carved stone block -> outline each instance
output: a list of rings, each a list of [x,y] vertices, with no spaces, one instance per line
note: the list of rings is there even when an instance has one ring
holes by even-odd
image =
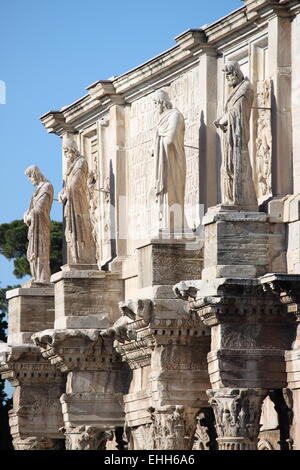
[[[23,287],[7,291],[8,307],[8,344],[13,345],[28,343],[32,343],[30,338],[32,334],[42,329],[53,327],[54,319],[54,287],[49,286],[45,287],[37,287],[25,288]]]
[[[123,298],[123,285],[117,274],[94,270],[89,270],[63,269],[62,271],[53,275],[51,279],[55,286],[55,322],[54,324],[56,329],[69,328],[105,328],[112,324],[120,316],[117,307],[117,302]]]
[[[203,220],[205,237],[204,268],[202,275],[202,279],[211,279],[223,277],[232,278],[252,278],[264,274],[268,271],[269,261],[268,245],[269,241],[269,228],[267,222],[267,216],[263,213],[230,211],[217,206],[217,207],[209,209]]]
[[[148,244],[137,249],[138,257],[138,264],[139,288],[143,288],[155,285],[172,285],[178,282],[182,279],[198,279],[201,277],[202,263],[202,250],[200,245],[196,243],[187,245],[182,241],[153,240]]]

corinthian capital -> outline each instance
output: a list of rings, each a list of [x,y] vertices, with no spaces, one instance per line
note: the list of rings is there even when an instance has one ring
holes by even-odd
[[[209,401],[215,413],[217,433],[218,433],[219,450],[253,450],[257,448],[257,439],[260,428],[260,420],[262,403],[267,394],[267,390],[259,389],[235,389],[225,388],[218,390],[209,390],[207,393],[209,397]]]

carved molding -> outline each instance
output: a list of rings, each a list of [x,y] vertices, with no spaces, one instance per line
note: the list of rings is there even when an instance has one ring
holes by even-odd
[[[6,348],[0,352],[0,372],[2,379],[8,379],[13,386],[24,385],[48,383],[55,384],[61,384],[63,379],[61,374],[47,361],[42,359],[41,356],[40,349],[34,345],[18,346],[9,347],[5,342]]]
[[[121,362],[113,347],[113,338],[99,334],[104,330],[96,329],[67,329],[65,330],[46,330],[41,332],[35,333],[32,337],[33,342],[39,347],[44,358],[47,359],[54,365],[63,372],[82,370],[96,370],[111,369],[113,364]]]
[[[286,312],[292,314],[298,323],[300,320],[300,275],[278,274],[268,274],[260,278],[261,283],[265,292],[270,292],[277,297],[280,301],[286,308]]]
[[[266,79],[257,83],[257,112],[258,110],[257,125],[256,152],[257,181],[256,182],[259,205],[272,196],[272,144],[271,107],[272,85],[272,79]]]
[[[203,324],[209,327],[228,322],[239,323],[248,315],[255,316],[257,320],[264,322],[267,315],[272,315],[274,322],[280,322],[284,313],[280,301],[276,302],[273,295],[266,290],[256,279],[251,280],[231,279],[219,279],[209,284],[202,281],[185,281],[175,285],[174,291],[177,296],[188,301],[190,314],[196,314]]]

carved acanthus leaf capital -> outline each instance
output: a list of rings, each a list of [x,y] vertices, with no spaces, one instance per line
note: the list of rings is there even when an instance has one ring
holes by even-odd
[[[196,418],[193,413],[187,412],[183,406],[176,405],[178,406],[164,409],[156,409],[151,406],[148,410],[150,414],[153,425],[152,431],[153,435],[154,449],[165,450],[191,450],[193,443],[193,439],[196,427]]]
[[[99,428],[95,426],[86,425],[78,426],[72,426],[70,425],[60,429],[61,432],[65,435],[66,441],[66,450],[105,450],[107,441],[113,439],[113,432],[104,430]]]
[[[217,390],[208,390],[209,401],[215,413],[217,433],[219,438],[243,438],[247,441],[255,443],[259,434],[261,410],[262,403],[267,394],[267,390],[257,389],[233,389],[226,388]]]

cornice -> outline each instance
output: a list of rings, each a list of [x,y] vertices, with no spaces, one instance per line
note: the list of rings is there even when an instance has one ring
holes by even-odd
[[[41,121],[49,133],[54,133],[60,136],[65,132],[77,132],[88,126],[94,121],[104,116],[113,105],[123,105],[152,92],[156,89],[166,86],[180,74],[192,67],[196,66],[202,53],[215,56],[230,44],[240,40],[241,35],[245,37],[253,33],[258,28],[265,28],[270,15],[275,14],[282,16],[292,16],[290,11],[298,4],[293,0],[286,1],[272,0],[244,0],[244,6],[215,22],[197,29],[189,29],[175,37],[175,46],[133,69],[121,75],[108,80],[100,80],[87,87],[88,94],[68,106],[63,108],[59,111],[50,111],[41,117]]]
[[[53,133],[58,135],[61,136],[66,132],[74,133],[76,129],[72,126],[66,124],[65,118],[62,112],[63,111],[50,111],[39,118],[46,129],[48,133]]]

